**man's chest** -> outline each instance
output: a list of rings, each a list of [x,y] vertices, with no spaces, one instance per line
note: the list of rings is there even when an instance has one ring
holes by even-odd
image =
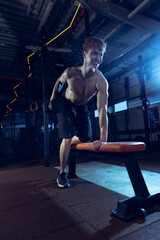
[[[96,79],[94,77],[88,78],[83,78],[76,76],[78,77],[70,78],[68,81],[68,86],[71,91],[76,94],[81,95],[87,96],[88,95],[93,94],[96,90]]]

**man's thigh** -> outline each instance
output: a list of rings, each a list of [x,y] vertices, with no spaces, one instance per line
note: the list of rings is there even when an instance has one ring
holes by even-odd
[[[90,112],[88,110],[87,106],[84,105],[84,106],[78,108],[77,113],[76,120],[76,124],[78,135],[78,137],[81,139],[79,140],[86,141],[91,141],[92,139],[92,130],[91,125]]]
[[[77,134],[75,123],[75,118],[74,114],[71,110],[67,109],[62,109],[64,110],[57,113],[58,124],[59,134],[60,138],[71,138],[75,135]]]

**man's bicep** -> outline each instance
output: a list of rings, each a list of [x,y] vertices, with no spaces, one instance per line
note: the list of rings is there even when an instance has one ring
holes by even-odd
[[[68,76],[68,69],[66,69],[61,75],[58,79],[58,82],[65,83],[67,82]]]
[[[66,82],[67,84],[67,68],[57,80],[54,85],[52,93],[50,100],[52,101],[56,96],[57,92],[60,92],[63,87],[65,84]]]
[[[97,96],[97,109],[99,110],[105,107],[106,109],[108,102],[108,100],[107,93],[102,91],[98,91]]]
[[[97,95],[97,107],[98,109],[105,106],[106,107],[107,107],[108,101],[108,84],[106,80],[99,86],[99,87]]]

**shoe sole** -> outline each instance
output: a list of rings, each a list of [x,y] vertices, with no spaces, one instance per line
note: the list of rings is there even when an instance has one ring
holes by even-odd
[[[60,188],[69,188],[70,186],[70,184],[63,185],[59,184],[58,180],[57,178],[57,183]]]

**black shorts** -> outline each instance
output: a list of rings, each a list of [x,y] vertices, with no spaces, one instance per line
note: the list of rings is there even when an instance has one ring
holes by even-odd
[[[56,109],[58,121],[59,132],[60,138],[64,138],[66,139],[71,138],[75,135],[81,139],[79,140],[86,141],[91,141],[92,137],[92,131],[91,126],[90,113],[86,104],[78,105],[74,105],[70,102],[64,98],[60,96],[57,96],[55,100],[56,104]]]

